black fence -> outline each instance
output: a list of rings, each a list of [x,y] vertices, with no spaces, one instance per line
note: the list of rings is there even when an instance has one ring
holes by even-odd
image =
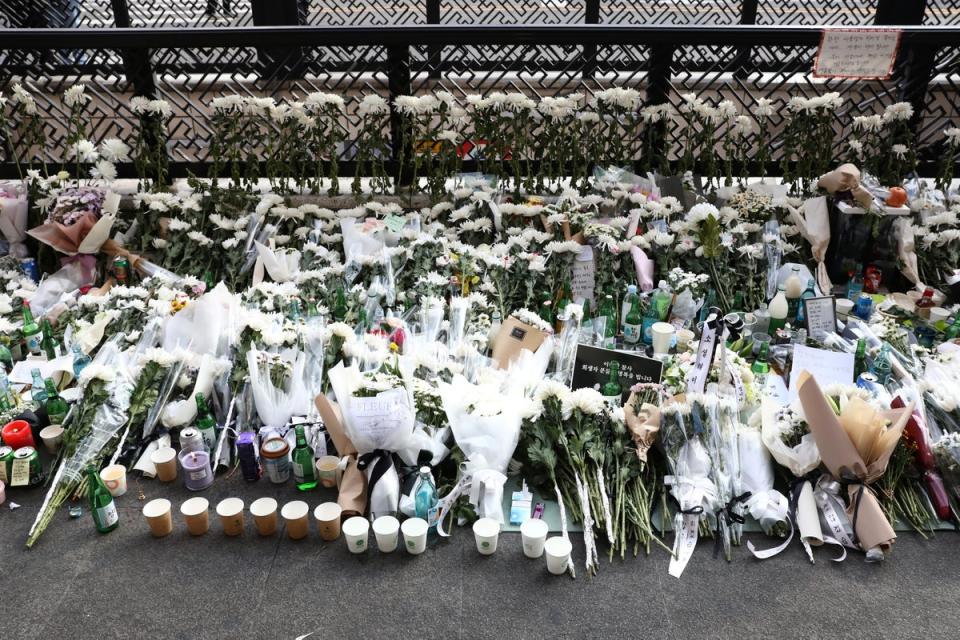
[[[771,151],[768,173],[778,173],[784,106],[791,96],[812,96],[836,90],[846,99],[834,125],[841,146],[855,115],[880,113],[886,105],[905,100],[911,102],[922,173],[929,175],[943,151],[943,130],[960,122],[960,27],[905,27],[893,76],[884,82],[814,79],[812,69],[821,33],[816,27],[739,25],[721,28],[701,26],[545,25],[487,26],[418,26],[317,26],[67,29],[0,29],[0,90],[7,94],[14,83],[21,83],[35,95],[44,123],[48,160],[57,161],[65,146],[63,91],[75,83],[85,83],[93,99],[87,110],[92,139],[131,138],[137,118],[127,105],[135,94],[163,98],[173,106],[168,147],[172,177],[206,173],[211,130],[211,98],[232,93],[288,99],[314,91],[338,92],[348,100],[343,125],[347,135],[339,156],[347,173],[355,151],[350,141],[360,122],[355,109],[362,96],[373,92],[388,98],[444,89],[458,96],[495,91],[517,91],[540,97],[578,92],[588,95],[614,85],[639,88],[646,104],[680,103],[680,95],[692,91],[712,101],[730,99],[746,114],[760,97],[772,99],[775,107],[767,138]],[[133,25],[134,3],[114,0],[110,8],[117,25]],[[11,178],[17,171],[5,149],[0,174]],[[679,131],[668,132],[675,159]],[[263,157],[262,140],[249,143]],[[133,167],[121,166],[121,175],[133,175]],[[921,3],[899,3],[915,10]],[[400,138],[394,118],[394,142]],[[723,2],[693,5],[726,6]]]

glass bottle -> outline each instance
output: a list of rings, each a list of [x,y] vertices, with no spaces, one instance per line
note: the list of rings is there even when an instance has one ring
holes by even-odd
[[[623,322],[623,338],[625,343],[633,345],[638,344],[641,340],[644,328],[644,319],[640,309],[640,298],[634,295],[630,302],[630,308],[629,308]]]
[[[439,500],[436,488],[431,473],[430,467],[424,466],[419,468],[419,475],[414,488],[414,497],[415,515],[429,523],[428,537],[435,537],[439,511]]]
[[[653,292],[652,298],[653,304],[657,312],[659,321],[667,321],[673,299],[673,295],[669,289],[666,281],[662,280],[659,283],[658,289]]]
[[[862,265],[857,263],[854,271],[848,273],[849,277],[847,288],[847,298],[855,302],[859,299],[860,294],[863,292],[864,282],[862,272]]]
[[[345,320],[348,310],[345,291],[343,286],[339,286],[336,292],[332,310],[332,314],[335,321],[342,322]]]
[[[953,340],[960,336],[960,311],[954,316],[952,323],[947,327],[946,332],[946,336],[948,340]]]
[[[5,338],[0,341],[0,368],[1,366],[6,374],[13,370],[14,362],[13,355],[8,345],[8,342]]]
[[[731,307],[728,313],[742,313],[746,310],[744,308],[743,293],[741,290],[737,290]]]
[[[699,318],[699,322],[705,322],[710,313],[710,309],[716,305],[716,293],[713,288],[709,288],[704,299],[704,303],[700,309]]]
[[[96,529],[100,533],[107,533],[117,528],[119,521],[118,513],[114,499],[105,486],[97,471],[95,465],[87,465],[89,505]]]
[[[41,353],[42,332],[40,327],[35,321],[28,303],[24,302],[22,307],[23,323],[21,331],[28,351],[35,356]]]
[[[753,329],[753,333],[758,334],[768,334],[770,321],[770,316],[766,302],[761,302],[758,309],[754,313],[756,318],[756,322]]]
[[[47,360],[53,360],[59,356],[59,347],[54,337],[53,330],[51,325],[48,319],[44,318],[41,323],[41,330],[42,334],[41,347],[45,355]]]
[[[769,342],[765,341],[761,343],[759,353],[755,361],[751,366],[751,371],[755,378],[757,384],[762,388],[765,384],[770,370],[769,359]]]
[[[616,307],[612,295],[605,295],[597,310],[597,317],[605,319],[605,324],[603,336],[603,342],[601,346],[611,348],[615,345],[615,340],[617,325],[616,319],[617,319]]]
[[[782,329],[785,326],[789,310],[788,302],[785,294],[784,285],[779,285],[777,293],[770,302],[768,307],[770,318],[768,332],[771,336],[775,336],[778,329]]]
[[[927,287],[923,293],[922,297],[916,302],[916,312],[919,317],[925,320],[929,320],[930,314],[930,309],[935,306],[933,299],[933,289],[928,287]]]
[[[554,324],[555,331],[558,335],[562,331],[564,323],[566,317],[565,312],[567,306],[573,302],[571,286],[568,279],[563,282],[555,304],[553,305],[555,317]]]
[[[56,385],[51,378],[46,378],[45,383],[46,397],[44,405],[50,424],[63,424],[69,409],[68,404],[59,396]]]
[[[858,339],[855,353],[854,370],[854,380],[858,379],[860,375],[868,370],[866,360],[866,340],[862,338]]]
[[[622,328],[626,323],[626,319],[634,303],[640,303],[640,298],[637,292],[637,286],[632,284],[627,286],[627,292],[622,302],[620,317],[620,323]],[[625,334],[625,326],[621,331]]]
[[[660,317],[653,299],[651,299],[642,320],[642,326],[641,330],[643,342],[648,345],[652,344],[652,326],[656,323],[660,321]]]
[[[607,382],[602,385],[601,394],[605,402],[612,408],[619,407],[623,405],[622,392],[622,386],[619,380],[619,363],[611,360],[608,364],[610,374]]]
[[[499,310],[494,310],[491,316],[491,325],[488,334],[488,344],[493,345],[494,340],[499,332],[502,325],[502,317]]]
[[[197,393],[195,397],[197,408],[197,416],[196,427],[202,436],[205,450],[212,456],[216,446],[217,436],[217,424],[205,401],[203,393]]]
[[[797,323],[800,324],[804,323],[805,319],[804,304],[804,300],[816,297],[815,280],[811,278],[808,281],[807,286],[801,295],[800,301],[797,312]]]
[[[46,400],[47,395],[46,390],[46,386],[39,369],[34,367],[31,372],[32,379],[31,398],[34,404],[38,408],[42,406]]]
[[[786,280],[784,284],[784,291],[788,306],[787,318],[791,322],[796,321],[800,300],[803,290],[802,282],[799,275],[800,271],[799,267],[793,267],[791,274]]]
[[[79,342],[74,342],[71,348],[73,356],[73,364],[72,364],[74,376],[78,378],[84,369],[91,363],[92,359],[82,351]]]
[[[881,348],[877,356],[874,358],[869,371],[877,377],[877,382],[881,385],[886,385],[889,379],[891,373],[892,367],[889,343],[884,343]]]
[[[302,424],[295,425],[296,445],[292,453],[292,464],[294,477],[298,490],[303,491],[307,491],[316,488],[317,484],[317,478],[315,469],[314,452],[307,442],[305,434],[305,430]]]
[[[16,402],[11,392],[8,378],[6,372],[0,369],[0,411],[6,411],[15,408]]]
[[[299,300],[294,299],[290,303],[288,309],[287,317],[291,322],[296,323],[300,321],[302,317]]]

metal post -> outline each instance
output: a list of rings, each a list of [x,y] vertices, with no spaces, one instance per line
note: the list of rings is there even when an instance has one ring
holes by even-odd
[[[155,97],[156,89],[149,51],[145,49],[123,49],[120,50],[126,77],[132,88],[135,95],[150,97]],[[128,28],[132,25],[126,0],[111,0],[115,26],[119,28]]]
[[[408,184],[412,177],[412,156],[414,149],[414,142],[410,140],[404,140],[401,117],[395,106],[395,101],[398,96],[411,94],[412,89],[409,46],[389,46],[387,50],[388,74],[388,86],[391,112],[390,119],[392,150],[393,159],[398,162],[401,156],[401,147],[403,150],[404,164],[397,169],[401,184]]]
[[[663,104],[668,102],[668,96],[671,89],[671,79],[673,59],[675,52],[675,46],[671,44],[654,45],[650,49],[646,99],[647,106]],[[661,122],[654,126],[643,127],[644,148],[652,148],[662,145],[662,152],[665,158],[669,161],[669,148],[667,122]],[[641,164],[645,165],[648,170],[655,168],[654,158],[641,158]]]
[[[301,25],[301,14],[298,0],[251,0],[251,7],[254,26],[268,26]],[[303,49],[296,47],[257,47],[257,55],[263,67],[262,74],[266,79],[271,79],[275,76],[281,76],[288,77],[293,76],[303,57]]]
[[[875,18],[875,25],[917,25],[921,24],[928,0],[878,0]]]
[[[582,73],[584,79],[592,79],[596,71],[597,65],[597,44],[588,44],[583,46],[583,69]],[[585,24],[600,24],[600,0],[586,0],[585,5]]]
[[[917,130],[926,106],[926,94],[928,85],[933,75],[934,61],[938,47],[912,41],[901,45],[894,68],[894,78],[898,85],[899,100],[912,103],[914,114],[910,124],[913,131]],[[875,25],[918,25],[922,23],[927,1],[923,0],[904,1],[900,0],[878,0]]]
[[[738,52],[733,64],[732,72],[736,78],[746,78],[749,73],[751,54],[751,48],[748,46],[738,48]],[[742,0],[741,5],[740,25],[752,25],[756,23],[758,8],[758,0]]]

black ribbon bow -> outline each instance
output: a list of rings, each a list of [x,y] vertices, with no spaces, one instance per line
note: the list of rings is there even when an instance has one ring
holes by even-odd
[[[363,454],[358,457],[358,469],[366,473],[367,467],[373,466],[368,481],[368,496],[371,496],[377,483],[390,468],[393,464],[392,456],[390,452],[382,449],[377,449],[373,451]]]

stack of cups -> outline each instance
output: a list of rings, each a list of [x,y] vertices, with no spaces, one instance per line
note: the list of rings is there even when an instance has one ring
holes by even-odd
[[[183,516],[190,534],[196,536],[205,534],[209,528],[208,509],[209,504],[207,499],[200,497],[195,497],[187,500],[180,506],[180,511]]]
[[[232,536],[237,536],[241,535],[243,531],[244,521],[243,511],[244,507],[244,502],[238,498],[227,498],[219,502],[216,508],[217,513],[220,518],[223,529],[225,535]]]
[[[480,518],[474,523],[473,528],[478,552],[484,555],[491,555],[496,552],[500,528],[500,523],[490,518]]]
[[[538,558],[543,555],[544,547],[549,528],[546,522],[541,519],[528,519],[521,525],[520,529],[522,540],[523,554],[529,558]]]
[[[271,536],[276,532],[278,521],[277,507],[278,503],[274,498],[264,497],[256,500],[250,505],[250,511],[259,535],[264,536]]]
[[[394,551],[398,545],[398,537],[400,524],[397,518],[388,515],[379,517],[373,522],[372,527],[377,541],[377,545],[380,552],[388,553]]]
[[[171,504],[169,500],[160,498],[146,503],[143,508],[143,515],[147,522],[151,532],[154,537],[164,537],[171,533],[173,528],[171,512]]]
[[[417,555],[422,554],[425,550],[429,526],[426,520],[417,517],[405,520],[402,524],[401,529],[403,536],[405,547],[410,554]]]
[[[562,575],[567,571],[572,545],[568,539],[562,536],[556,536],[545,541],[544,550],[546,557],[548,571],[552,574],[557,575]]]
[[[329,542],[335,540],[339,537],[341,529],[341,523],[340,525],[342,511],[341,507],[335,502],[326,502],[317,506],[314,511],[314,517],[317,522],[319,535],[323,540]]]
[[[368,543],[369,527],[370,523],[366,518],[360,517],[352,517],[343,522],[342,529],[348,548],[351,553],[358,554],[364,553],[367,549]]]
[[[284,505],[281,511],[281,515],[285,521],[288,537],[292,540],[299,540],[305,538],[309,532],[309,507],[307,503],[302,501],[292,501]]]

